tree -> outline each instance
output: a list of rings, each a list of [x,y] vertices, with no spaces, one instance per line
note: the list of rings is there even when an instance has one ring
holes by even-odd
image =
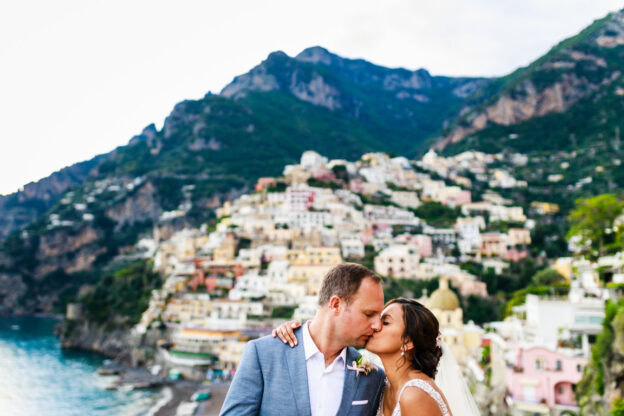
[[[569,239],[576,236],[580,237],[580,242],[591,249],[590,258],[600,257],[608,251],[620,249],[622,245],[620,236],[621,230],[615,228],[615,221],[622,213],[624,209],[624,203],[620,202],[614,194],[603,194],[595,197],[587,198],[580,198],[575,201],[576,208],[570,212],[569,219],[571,223],[571,227],[567,237]]]
[[[532,277],[532,281],[534,285],[539,286],[550,286],[554,284],[564,282],[564,277],[559,273],[555,270],[551,268],[547,268],[538,272]]]

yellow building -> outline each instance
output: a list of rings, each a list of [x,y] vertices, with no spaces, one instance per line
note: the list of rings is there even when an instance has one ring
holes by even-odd
[[[449,287],[448,279],[442,278],[440,281],[440,287],[432,293],[430,297],[426,297],[421,298],[421,302],[431,310],[438,319],[443,341],[447,344],[453,355],[459,363],[466,363],[469,354],[475,351],[480,346],[483,331],[478,327],[471,323],[467,325],[463,325],[463,313],[457,296]]]
[[[571,279],[573,270],[572,265],[572,257],[562,257],[557,259],[554,265],[554,269],[561,275],[569,282]]]
[[[560,209],[558,205],[559,204],[544,202],[534,201],[532,201],[530,207],[536,211],[541,214],[554,214],[558,213]]]
[[[523,228],[510,228],[508,231],[508,238],[510,246],[525,245],[530,245],[531,241],[530,230]]]
[[[296,283],[304,285],[306,289],[306,295],[315,296],[319,293],[322,283],[322,281],[327,272],[333,267],[333,265],[309,264],[304,265],[291,265],[287,272],[287,281],[290,283]]]
[[[237,243],[235,238],[232,234],[228,234],[223,240],[220,247],[215,248],[213,251],[213,260],[220,262],[226,262],[234,260],[235,256],[236,248]]]
[[[340,251],[340,247],[334,246],[320,246],[318,247],[310,247],[303,249],[289,251],[287,259],[292,265],[327,265],[332,266],[341,263],[342,259]]]
[[[285,173],[284,176],[285,182],[289,185],[301,184],[305,184],[311,176],[310,172],[304,169],[299,165],[293,165],[291,169],[288,170],[288,173]]]
[[[322,237],[320,231],[311,231],[301,234],[298,230],[294,230],[298,232],[293,235],[292,242],[291,240],[293,250],[302,250],[308,247],[316,247],[321,246],[322,241]]]

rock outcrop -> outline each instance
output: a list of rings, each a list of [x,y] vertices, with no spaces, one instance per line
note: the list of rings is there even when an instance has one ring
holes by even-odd
[[[437,141],[435,148],[442,149],[451,144],[456,143],[492,125],[509,126],[549,114],[564,112],[580,100],[596,92],[602,87],[611,83],[621,76],[621,55],[614,54],[612,49],[622,45],[619,40],[624,39],[624,10],[598,21],[574,38],[564,41],[545,56],[539,59],[528,67],[523,68],[504,78],[499,93],[482,104],[472,108],[465,108],[462,113],[468,113]]]
[[[66,191],[74,186],[82,184],[99,162],[101,158],[97,157],[91,160],[73,165],[54,173],[49,176],[38,181],[27,184],[18,192],[0,197],[0,242],[14,232],[20,230],[37,219],[57,202]]]
[[[110,323],[105,325],[97,325],[85,320],[65,320],[58,325],[56,333],[60,338],[62,348],[71,348],[97,352],[113,359],[118,363],[134,367],[147,366],[153,364],[158,340],[163,339],[168,339],[167,330],[150,329],[146,334],[138,334],[124,326],[115,326]]]

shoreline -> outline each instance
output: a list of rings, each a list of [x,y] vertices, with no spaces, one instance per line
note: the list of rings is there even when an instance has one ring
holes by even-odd
[[[194,415],[199,416],[218,416],[229,387],[230,382],[208,385],[198,381],[184,380],[170,380],[152,375],[149,371],[147,366],[133,366],[116,362],[114,357],[97,350],[86,348],[61,346],[62,349],[82,351],[98,355],[111,361],[102,363],[96,373],[101,369],[107,367],[113,370],[110,374],[117,374],[116,388],[125,385],[141,388],[148,387],[144,384],[156,383],[161,384],[160,391],[154,392],[158,397],[145,414],[149,416],[171,416],[175,415],[179,406],[183,403],[191,401],[190,397],[198,390],[207,388],[211,389],[211,398],[207,400],[198,402]],[[48,319],[60,322],[64,320],[64,316],[60,314],[44,313],[33,313],[29,314],[22,314],[0,315],[0,319],[24,318],[28,317]],[[55,332],[54,337],[60,341],[59,335]],[[103,377],[107,373],[100,373]]]
[[[168,403],[172,400],[173,396],[172,388],[166,385],[161,391],[162,397],[150,408],[146,414],[146,416],[156,416],[160,409],[164,407]]]

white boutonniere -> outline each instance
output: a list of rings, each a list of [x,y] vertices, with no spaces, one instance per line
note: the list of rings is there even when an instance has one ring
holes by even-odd
[[[359,376],[360,372],[367,376],[371,371],[378,369],[368,360],[363,358],[360,354],[355,361],[353,361],[351,366],[346,367],[351,370],[356,371],[356,376]]]

